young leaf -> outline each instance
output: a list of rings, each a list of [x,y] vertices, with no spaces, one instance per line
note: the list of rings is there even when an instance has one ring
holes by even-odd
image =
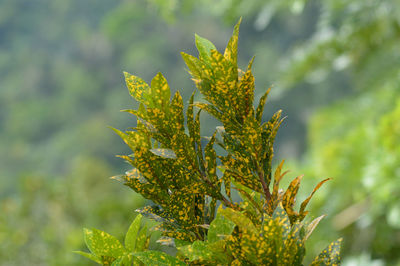
[[[320,216],[315,219],[311,222],[310,223],[307,227],[306,230],[306,234],[304,240],[304,241],[308,239],[309,238],[311,234],[319,223],[326,215],[321,215],[323,216]]]
[[[84,233],[84,240],[86,245],[93,255],[94,253],[95,255],[93,244],[93,231],[89,229],[85,228],[83,229]]]
[[[331,179],[332,178],[328,178],[324,180],[320,182],[319,182],[307,199],[303,201],[300,207],[300,214],[303,214],[307,205],[316,191],[327,181]]]
[[[211,50],[216,50],[216,48],[213,43],[208,40],[204,38],[199,36],[200,35],[195,34],[195,40],[196,46],[199,52],[199,58],[206,61],[209,61],[209,58],[211,54]]]
[[[240,100],[239,108],[240,112],[240,116],[245,117],[249,114],[251,108],[253,108],[254,93],[255,87],[255,83],[254,77],[251,71],[251,66],[253,62],[254,58],[255,57],[253,57],[249,64],[248,69],[240,80],[240,82],[238,90],[238,97]]]
[[[135,250],[136,241],[140,226],[142,218],[142,214],[138,214],[130,226],[126,234],[125,239],[125,248],[130,252],[134,252]]]
[[[293,224],[297,218],[297,213],[294,212],[293,208],[295,201],[296,196],[299,189],[301,178],[302,180],[303,175],[296,177],[290,184],[288,188],[283,196],[283,200],[282,202],[285,209],[288,214],[290,219]]]
[[[237,59],[238,41],[239,29],[242,19],[241,17],[236,25],[235,24],[234,30],[232,36],[229,41],[224,53],[224,57],[228,60],[232,62],[233,65],[237,67]]]
[[[145,225],[140,231],[137,235],[135,250],[136,251],[143,251],[147,249],[149,242],[149,238],[147,235],[148,231],[147,229],[147,225]]]
[[[259,104],[256,110],[256,120],[259,122],[261,122],[263,112],[266,101],[268,96],[271,89],[272,88],[268,88],[268,89],[260,99],[259,102]]]

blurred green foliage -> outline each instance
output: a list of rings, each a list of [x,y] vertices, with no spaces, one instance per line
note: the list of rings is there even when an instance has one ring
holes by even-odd
[[[331,213],[331,222],[340,235],[346,234],[344,244],[347,255],[369,252],[373,258],[383,259],[388,263],[399,262],[400,237],[400,223],[399,200],[400,192],[399,179],[400,153],[399,149],[400,133],[398,125],[399,117],[399,81],[392,80],[385,83],[378,89],[369,91],[342,101],[330,107],[323,110],[312,119],[309,140],[310,145],[306,164],[312,176],[331,175],[335,180],[330,186],[328,191],[320,200],[319,208]]]
[[[400,134],[398,127],[400,91],[400,51],[398,43],[400,43],[400,6],[398,1],[327,1],[322,5],[319,26],[313,38],[297,50],[283,79],[287,86],[306,80],[317,90],[325,90],[325,96],[336,93],[326,89],[325,83],[333,79],[346,79],[348,92],[345,97],[328,106],[321,107],[311,119],[308,137],[309,147],[302,167],[307,167],[310,175],[316,177],[329,175],[335,178],[314,210],[321,209],[331,214],[329,226],[333,225],[338,231],[337,235],[344,236],[344,256],[357,255],[369,257],[371,262],[393,265],[400,263],[400,219],[399,202],[400,154],[399,146]],[[316,241],[323,241],[327,235],[325,231]]]
[[[17,192],[13,195],[3,199],[0,203],[0,251],[1,265],[85,265],[86,263],[70,252],[82,246],[82,225],[96,225],[100,227],[105,227],[119,236],[127,225],[122,221],[130,221],[134,216],[134,209],[143,205],[144,201],[140,197],[120,188],[117,184],[109,184],[103,176],[112,173],[106,162],[98,159],[78,157],[74,159],[70,167],[70,172],[63,176],[55,176],[51,179],[45,176],[33,175],[25,175],[18,181]]]

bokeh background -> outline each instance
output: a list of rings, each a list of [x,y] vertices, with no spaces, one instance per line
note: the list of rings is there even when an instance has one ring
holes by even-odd
[[[304,198],[319,180],[328,177],[334,178],[317,193],[311,204],[312,216],[328,214],[310,239],[306,254],[310,258],[335,238],[344,237],[343,256],[344,265],[400,265],[400,0],[285,0],[110,0],[0,0],[0,265],[92,265],[86,258],[73,254],[72,250],[84,250],[82,227],[95,227],[122,238],[135,215],[134,210],[147,202],[132,191],[107,177],[128,171],[128,165],[114,155],[128,153],[127,147],[107,126],[125,129],[136,124],[130,114],[120,113],[120,109],[137,107],[124,85],[122,71],[127,71],[149,81],[159,71],[164,74],[173,90],[180,90],[186,102],[194,88],[180,56],[179,51],[195,54],[194,33],[212,40],[221,52],[224,48],[239,17],[243,16],[239,44],[239,64],[244,68],[255,54],[256,101],[269,86],[273,86],[264,121],[281,108],[287,117],[277,136],[275,164],[284,158],[291,177],[305,173],[301,194]],[[204,135],[210,135],[217,124],[203,116]],[[159,249],[159,245],[152,243],[152,248]]]

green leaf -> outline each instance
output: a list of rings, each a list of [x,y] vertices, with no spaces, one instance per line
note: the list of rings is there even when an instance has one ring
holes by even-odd
[[[130,266],[132,265],[132,261],[133,257],[131,254],[127,254],[118,258],[112,262],[111,266]],[[138,265],[134,263],[133,265]]]
[[[341,238],[332,243],[326,248],[315,258],[311,264],[311,266],[330,265],[340,265],[341,258],[340,257],[340,251],[341,243],[343,239]]]
[[[140,252],[134,253],[132,254],[146,265],[159,266],[171,266],[175,265],[182,266],[186,265],[186,264],[178,259],[167,254],[159,251],[143,251],[145,252]]]
[[[256,120],[259,122],[261,122],[263,112],[266,101],[271,89],[272,88],[268,88],[268,89],[260,99],[259,102],[258,106],[256,110]]]
[[[93,231],[89,229],[85,228],[83,229],[84,233],[84,240],[86,245],[91,252],[91,253],[95,254],[93,246]]]
[[[212,243],[213,242],[219,241],[224,235],[230,235],[232,232],[235,225],[232,221],[229,220],[224,218],[220,213],[219,215],[220,209],[223,207],[219,207],[218,213],[216,217],[210,224],[207,237],[207,240]]]
[[[210,259],[211,258],[213,254],[211,250],[207,247],[207,243],[203,241],[195,241],[192,245],[184,246],[179,248],[179,250],[183,255],[189,259],[189,261]]]
[[[117,238],[107,233],[100,230],[94,229],[92,229],[90,238],[91,246],[91,252],[97,256],[105,256],[115,258],[117,258],[121,256],[126,252],[124,248]]]
[[[160,148],[156,149],[150,149],[151,152],[156,155],[164,158],[175,159],[177,158],[175,152],[171,149],[165,149]]]
[[[163,75],[160,72],[151,80],[152,97],[155,103],[155,105],[166,111],[168,107],[170,99],[170,89],[168,84],[167,81]]]
[[[303,175],[297,177],[290,183],[288,188],[283,196],[283,200],[282,202],[285,209],[291,221],[291,223],[294,223],[297,218],[298,215],[293,209],[296,197],[297,194],[299,189],[301,180],[303,176]]]
[[[246,210],[251,210],[250,213],[254,215],[255,214],[254,210],[257,210],[258,212],[255,218],[257,220],[262,217],[263,211],[262,207],[263,203],[259,200],[261,199],[260,194],[244,186],[239,183],[235,182],[234,185],[236,186],[232,188],[236,190],[240,193],[239,194],[243,201],[242,201],[240,205]]]
[[[188,128],[190,139],[191,139],[192,147],[195,151],[196,147],[196,143],[197,143],[195,130],[194,121],[193,103],[195,92],[194,90],[189,101],[189,105],[187,109],[186,114],[187,121],[186,123]]]
[[[233,64],[237,69],[237,59],[238,41],[239,29],[242,19],[241,17],[236,25],[235,25],[233,33],[229,41],[224,53],[224,57]]]
[[[216,153],[214,149],[213,148],[213,144],[214,146],[216,132],[215,131],[210,140],[206,146],[204,151],[206,168],[207,172],[207,176],[210,180],[212,183],[216,184],[218,180],[218,178],[216,174]]]
[[[182,98],[179,92],[176,92],[174,95],[170,105],[170,111],[172,119],[171,124],[169,125],[173,130],[174,133],[179,132],[179,131],[184,132],[184,120],[183,107],[183,103]],[[165,123],[165,121],[162,122]]]
[[[221,209],[219,212],[227,219],[228,219],[241,228],[246,229],[254,233],[257,233],[257,229],[248,217],[242,213],[234,210],[230,208],[224,208],[226,209]]]
[[[136,242],[135,251],[142,251],[147,249],[148,247],[149,241],[149,237],[147,236],[148,232],[147,225],[145,225],[140,231],[137,236]]]
[[[225,118],[223,113],[219,111],[216,107],[210,104],[203,103],[197,102],[196,101],[193,105],[201,109],[206,111],[207,112],[211,115],[218,119],[222,122],[227,118]]]
[[[103,264],[102,263],[101,259],[96,256],[92,254],[81,251],[74,251],[72,252],[83,256],[93,261],[94,261],[99,264]]]
[[[274,177],[273,188],[271,198],[269,202],[268,203],[268,208],[267,212],[271,215],[276,207],[277,207],[278,202],[280,201],[279,188],[280,182],[285,175],[286,174],[289,172],[287,171],[281,174],[284,161],[283,159],[282,161],[276,169],[275,172]]]
[[[303,217],[304,216],[308,213],[304,211],[307,205],[316,191],[327,181],[331,179],[332,178],[328,178],[324,180],[320,182],[319,182],[307,199],[303,201],[300,207],[300,213]]]
[[[254,59],[254,56],[251,61],[249,63],[248,68],[244,75],[240,80],[239,88],[237,93],[239,100],[239,108],[240,116],[245,117],[247,116],[253,107],[255,84],[255,82],[254,77],[251,71],[251,67]]]
[[[175,245],[177,248],[189,245],[191,244],[191,242],[177,239],[174,239]]]
[[[305,254],[305,250],[304,246],[297,236],[296,235],[291,233],[288,237],[284,242],[284,247],[283,251],[280,256],[280,261],[279,265],[300,265],[303,260]],[[295,230],[301,230],[301,228],[299,228]]]
[[[190,74],[196,79],[195,82],[197,84],[199,80],[202,76],[201,71],[203,65],[205,64],[195,57],[191,55],[181,52],[182,57],[186,64],[189,69]]]
[[[306,232],[304,240],[307,240],[310,236],[311,234],[319,223],[326,215],[323,215],[318,217],[308,224],[307,229],[306,227]]]
[[[138,101],[148,106],[152,107],[152,101],[150,95],[150,88],[146,82],[140,78],[130,74],[126,72],[124,72],[124,73],[126,84],[132,97],[136,99]]]
[[[195,261],[202,262],[207,265],[213,264],[214,265],[221,265],[221,264],[225,265],[229,263],[229,259],[225,251],[225,245],[224,241],[218,241],[210,244],[210,243],[203,241],[195,241],[192,245],[184,246],[179,248],[180,252],[191,261]]]
[[[282,205],[282,203],[279,203],[273,214],[273,219],[277,219],[285,231],[290,229],[290,221],[288,216],[285,210]]]
[[[206,61],[209,61],[209,58],[211,54],[211,50],[216,50],[216,48],[213,43],[208,40],[204,38],[199,36],[200,35],[195,34],[195,40],[196,46],[199,52],[199,58]]]
[[[136,148],[136,143],[135,139],[129,136],[123,132],[117,129],[110,127],[110,128],[116,132],[129,147],[132,151],[133,150]]]
[[[135,250],[136,241],[140,226],[142,218],[142,214],[138,214],[130,226],[126,234],[125,239],[125,248],[130,252],[136,251]]]

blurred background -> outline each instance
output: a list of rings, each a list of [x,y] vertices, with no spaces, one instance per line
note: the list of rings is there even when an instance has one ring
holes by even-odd
[[[186,102],[194,88],[180,56],[180,50],[197,56],[194,44],[194,33],[210,39],[222,52],[239,17],[243,16],[239,42],[239,64],[243,69],[255,54],[256,102],[267,87],[274,86],[263,117],[266,121],[277,109],[282,109],[287,117],[278,134],[275,163],[286,158],[286,169],[292,170],[286,180],[305,173],[301,195],[304,199],[319,180],[329,177],[334,178],[318,192],[311,203],[311,216],[327,215],[310,239],[307,249],[308,261],[330,242],[344,236],[342,252],[344,265],[400,265],[400,0],[328,0],[324,1],[288,0],[118,0],[110,1],[88,0],[0,0],[0,265],[92,265],[86,258],[73,254],[72,250],[84,250],[82,227],[95,227],[117,236],[121,239],[135,215],[135,210],[147,202],[128,188],[108,178],[127,171],[130,167],[114,155],[130,152],[121,140],[107,126],[124,129],[136,124],[132,116],[118,110],[138,107],[125,88],[122,71],[127,71],[149,81],[159,71],[165,75],[173,91],[180,90]],[[211,135],[217,125],[203,115],[203,135]],[[152,248],[159,249],[158,244],[152,243]]]

